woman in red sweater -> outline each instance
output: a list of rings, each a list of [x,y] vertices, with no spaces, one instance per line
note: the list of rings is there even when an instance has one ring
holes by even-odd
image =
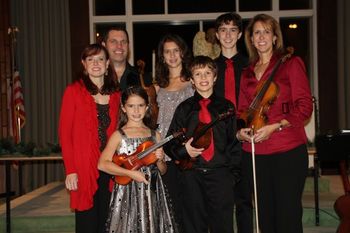
[[[251,128],[242,128],[237,135],[238,139],[243,141],[242,170],[242,182],[246,185],[247,195],[251,196],[253,188],[252,181],[251,146],[251,136],[255,143],[257,190],[260,226],[261,232],[276,233],[302,233],[302,195],[308,168],[307,140],[304,128],[304,124],[310,117],[312,113],[312,99],[308,80],[303,62],[299,57],[293,56],[281,64],[274,76],[273,81],[279,89],[276,100],[270,106],[266,113],[267,117],[266,125],[252,132]],[[265,14],[259,14],[252,19],[245,32],[245,41],[250,58],[250,66],[242,73],[238,112],[242,115],[248,109],[256,94],[257,86],[266,81],[270,75],[274,66],[284,54],[282,35],[278,22],[270,16]]]
[[[59,125],[59,137],[62,148],[62,152],[66,173],[66,179],[65,184],[70,193],[70,207],[75,210],[76,222],[76,232],[92,233],[103,232],[107,215],[110,196],[109,186],[110,178],[106,173],[97,170],[97,165],[100,153],[105,147],[108,137],[115,131],[117,123],[117,116],[119,108],[120,96],[118,85],[114,80],[117,80],[113,71],[110,67],[108,53],[103,46],[96,44],[91,44],[84,49],[81,56],[81,60],[84,70],[80,78],[72,84],[67,87],[63,95]]]

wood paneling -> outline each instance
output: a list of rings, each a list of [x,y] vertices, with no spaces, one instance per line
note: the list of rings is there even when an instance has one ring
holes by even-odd
[[[10,44],[10,40],[8,34],[8,29],[10,26],[10,9],[9,11],[10,0],[0,0],[0,92],[1,90],[0,97],[0,138],[4,138],[8,137],[8,122],[7,115],[8,117],[7,108],[7,81],[6,79],[11,77],[11,63]]]

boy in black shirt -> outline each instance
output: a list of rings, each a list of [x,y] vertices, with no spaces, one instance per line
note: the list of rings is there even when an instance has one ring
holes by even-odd
[[[218,16],[215,23],[216,35],[221,47],[221,53],[219,57],[215,59],[218,71],[217,74],[217,80],[214,89],[217,94],[226,98],[233,102],[237,108],[239,101],[240,83],[242,70],[248,66],[248,58],[244,56],[238,51],[237,44],[242,35],[242,19],[237,13],[229,12]],[[242,172],[240,181],[236,186],[234,192],[234,197],[236,212],[237,233],[253,233],[253,223],[252,200],[249,190],[249,185],[246,173],[249,173],[247,165],[250,159],[245,156],[242,160],[241,168]]]
[[[194,96],[186,100],[179,105],[176,110],[168,132],[168,134],[178,131],[180,129],[186,129],[186,136],[190,139],[185,143],[177,142],[169,143],[164,146],[165,153],[178,161],[180,165],[190,161],[190,168],[182,170],[181,179],[183,199],[183,219],[184,229],[186,233],[201,233],[210,231],[212,233],[233,233],[233,190],[235,183],[235,173],[239,172],[241,153],[240,144],[236,138],[236,121],[234,105],[223,97],[220,97],[213,92],[213,87],[216,80],[216,65],[214,61],[208,57],[202,56],[197,56],[190,66],[192,74],[191,81],[194,85],[196,90]],[[209,145],[196,145],[193,138],[196,138],[196,127],[203,124],[207,125],[214,120],[215,124],[208,130],[207,139]]]

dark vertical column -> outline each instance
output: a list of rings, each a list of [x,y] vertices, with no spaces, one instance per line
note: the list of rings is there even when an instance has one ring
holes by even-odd
[[[88,0],[75,0],[73,1],[69,1],[70,26],[71,44],[71,58],[72,76],[74,80],[77,76],[77,75],[81,69],[81,65],[80,56],[83,49],[90,43],[89,34],[89,4]]]
[[[326,133],[329,131],[336,131],[339,129],[338,104],[338,71],[337,66],[338,62],[337,43],[337,1],[319,0],[317,4],[318,38],[318,70],[319,78],[318,76],[319,88],[319,117],[321,133]]]
[[[8,35],[8,29],[10,26],[9,18],[10,20],[9,4],[9,0],[0,0],[0,120],[1,118],[0,125],[0,138],[7,138],[8,136],[9,128],[7,102],[7,83],[9,79],[10,81],[11,75],[11,68],[10,39]]]

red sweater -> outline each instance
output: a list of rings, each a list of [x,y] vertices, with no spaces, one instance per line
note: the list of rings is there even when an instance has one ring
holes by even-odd
[[[287,151],[307,142],[307,138],[304,128],[305,121],[309,119],[313,111],[312,98],[304,64],[300,58],[293,56],[280,66],[273,79],[275,83],[279,86],[279,94],[275,102],[272,104],[267,112],[268,121],[267,125],[279,122],[284,118],[292,125],[280,131],[273,132],[268,140],[255,144],[255,150],[256,154],[272,154]],[[263,82],[269,77],[274,66],[279,57],[273,56],[268,67],[262,77],[259,81],[255,78],[254,69],[255,64],[250,65],[247,69],[243,71],[241,79],[238,112],[240,114],[248,108],[254,97],[256,88],[259,82]],[[251,152],[251,147],[250,143],[243,143],[243,151]]]
[[[67,87],[64,93],[62,101],[60,118],[59,123],[59,135],[66,174],[78,173],[78,191],[70,191],[70,205],[72,209],[76,209],[80,211],[90,209],[93,205],[93,196],[98,188],[97,181],[99,174],[97,169],[97,165],[100,154],[99,148],[100,144],[98,136],[98,128],[97,109],[95,101],[82,82],[75,82]],[[109,114],[111,122],[107,131],[108,138],[116,129],[118,109],[119,111],[120,93],[116,92],[110,96],[109,105]]]

